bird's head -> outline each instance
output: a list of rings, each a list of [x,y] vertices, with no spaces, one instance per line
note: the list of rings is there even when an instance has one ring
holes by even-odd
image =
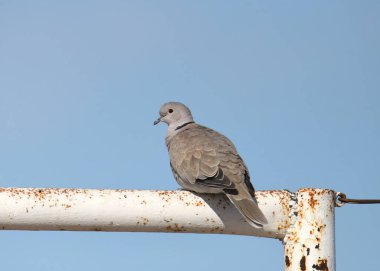
[[[170,126],[176,126],[176,127],[189,122],[193,122],[193,118],[191,112],[188,107],[181,103],[177,102],[169,102],[162,105],[159,112],[160,117],[154,122],[154,126],[155,125],[161,122],[165,122],[166,123]]]

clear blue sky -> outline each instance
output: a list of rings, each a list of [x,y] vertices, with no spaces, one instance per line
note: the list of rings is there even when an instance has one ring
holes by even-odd
[[[183,102],[191,108],[197,121],[223,133],[233,140],[250,169],[252,181],[257,189],[288,189],[294,191],[302,187],[316,187],[336,189],[352,197],[367,198],[380,197],[380,3],[376,1],[206,1],[43,1],[12,1],[0,0],[0,186],[156,189],[178,189],[171,174],[164,142],[165,126],[153,127],[160,105],[171,100]],[[0,236],[1,270],[12,270],[209,270],[282,270],[284,265],[282,246],[278,240],[237,236],[151,233],[37,232],[1,231]],[[337,270],[371,270],[378,265],[379,243],[380,206],[347,206],[336,210],[337,244]]]

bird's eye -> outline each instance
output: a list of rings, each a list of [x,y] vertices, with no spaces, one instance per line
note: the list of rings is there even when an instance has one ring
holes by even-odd
[[[173,112],[173,109],[169,109],[168,112],[171,113]]]

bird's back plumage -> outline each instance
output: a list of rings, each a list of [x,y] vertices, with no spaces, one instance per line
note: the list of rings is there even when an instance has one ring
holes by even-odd
[[[171,167],[176,180],[182,186],[186,189],[200,193],[225,193],[231,201],[250,224],[255,227],[260,227],[268,222],[257,205],[254,193],[254,189],[250,181],[248,170],[233,144],[228,138],[217,132],[204,126],[194,123],[190,123],[187,125],[179,128],[174,134],[169,136],[166,141],[169,153]]]

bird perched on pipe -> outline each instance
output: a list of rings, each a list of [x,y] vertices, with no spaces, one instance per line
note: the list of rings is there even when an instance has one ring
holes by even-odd
[[[267,224],[267,220],[259,208],[254,193],[255,191],[250,181],[249,173],[247,168],[232,142],[228,138],[217,132],[211,129],[194,122],[191,112],[184,104],[177,102],[169,102],[162,105],[159,112],[160,117],[153,123],[155,125],[161,122],[168,124],[168,128],[166,138],[166,143],[169,153],[171,169],[176,180],[184,189],[200,193],[225,194],[250,225],[257,228],[262,228],[264,224]]]

